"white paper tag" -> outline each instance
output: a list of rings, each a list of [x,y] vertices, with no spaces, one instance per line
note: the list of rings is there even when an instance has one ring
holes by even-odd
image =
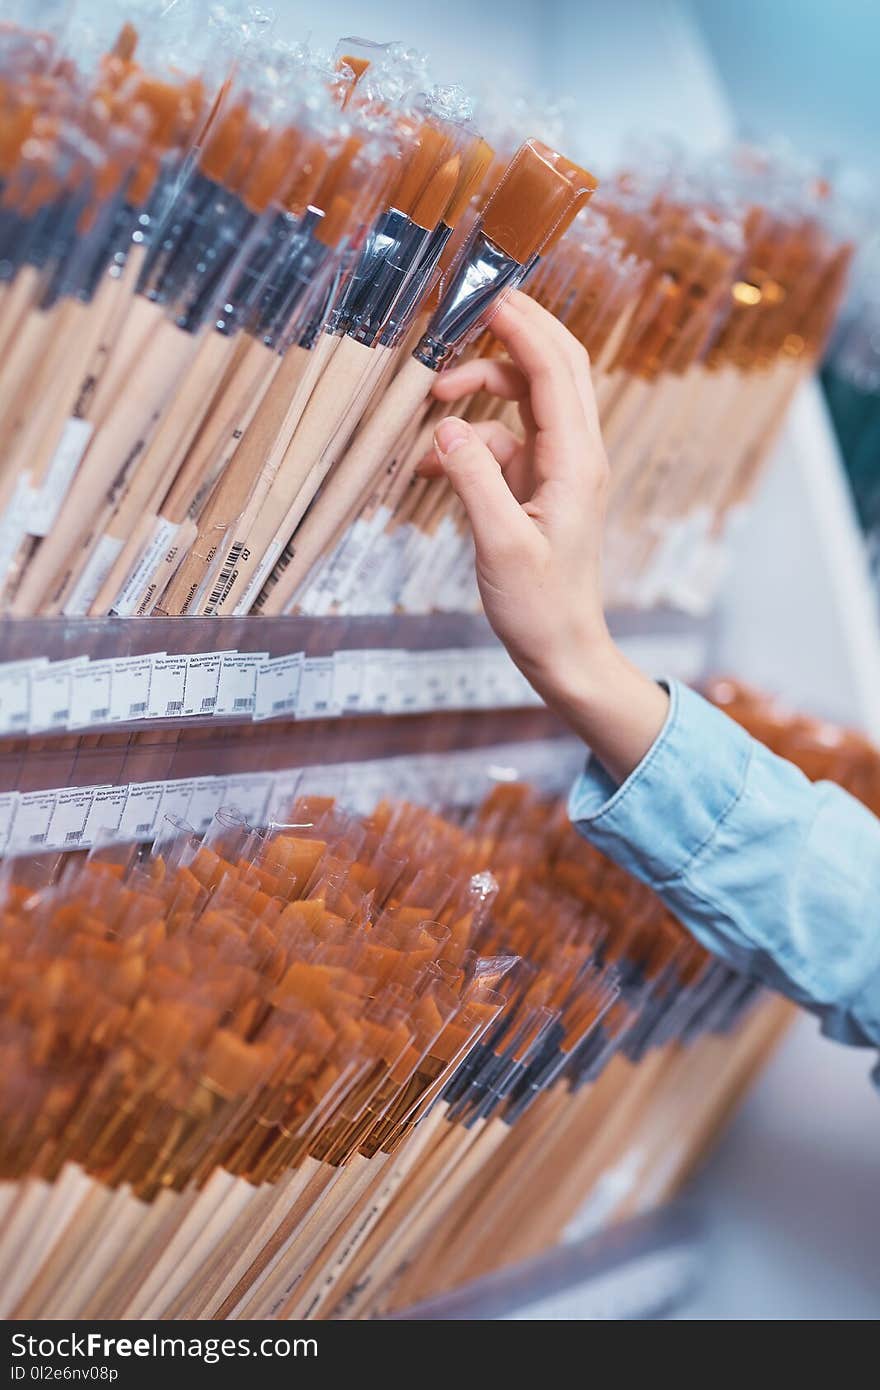
[[[48,833],[48,841],[55,849],[74,849],[80,846],[95,793],[94,787],[59,790]]]
[[[153,658],[148,705],[146,718],[170,718],[182,716],[183,711],[185,682],[188,660],[187,656],[168,655]]]
[[[384,712],[388,709],[390,698],[391,667],[394,655],[392,651],[375,650],[365,652],[363,666],[363,699],[362,708],[368,712]]]
[[[388,710],[393,713],[412,713],[418,711],[421,693],[418,664],[409,652],[399,652],[394,654],[391,666],[391,671]]]
[[[26,528],[33,494],[30,484],[30,474],[23,474],[18,480],[0,521],[0,576],[6,576],[26,533]]]
[[[254,711],[254,720],[262,720],[275,717],[293,717],[296,713],[304,658],[303,653],[295,653],[291,655],[268,660],[260,665],[257,674]]]
[[[256,827],[263,824],[268,800],[273,784],[272,773],[247,773],[233,775],[227,780],[224,792],[223,804],[235,808],[245,816],[249,824]]]
[[[213,715],[216,711],[222,659],[226,656],[235,654],[224,652],[189,655],[185,681],[183,714],[207,716]]]
[[[237,652],[222,655],[215,713],[226,715],[254,715],[256,684],[258,670],[268,659],[268,652]]]
[[[120,840],[129,840],[150,839],[153,833],[166,785],[165,781],[155,781],[131,784],[127,790],[127,796],[120,819],[118,832]]]
[[[39,658],[32,661],[8,663],[0,667],[0,734],[27,732],[30,718],[30,683],[32,674],[48,665],[47,658]]]
[[[154,662],[166,653],[151,653],[138,656],[115,659],[112,664],[109,723],[126,722],[146,718],[149,706],[151,679]]]
[[[114,664],[112,660],[96,662],[89,662],[83,667],[71,672],[70,707],[67,727],[71,729],[109,723],[111,707],[111,690]]]
[[[339,715],[355,712],[361,708],[364,671],[365,652],[361,650],[336,651],[334,659],[332,710],[334,714]]]
[[[30,687],[30,709],[28,730],[32,733],[66,728],[70,715],[71,681],[73,669],[86,664],[88,658],[78,657],[47,665],[32,673]]]
[[[149,537],[141,551],[122,588],[113,603],[110,612],[112,616],[130,617],[140,610],[150,579],[163,558],[170,550],[179,530],[179,524],[160,517],[156,517]]]
[[[56,802],[57,790],[20,793],[18,808],[13,824],[8,847],[8,853],[24,853],[35,850],[46,845],[50,825]]]
[[[169,820],[189,823],[189,810],[193,792],[197,784],[206,779],[189,778],[164,782],[161,799],[154,824],[154,833],[159,835],[165,827],[164,823]]]
[[[242,595],[232,608],[232,616],[246,615],[261,591],[266,577],[271,571],[283,547],[283,543],[275,540],[268,549],[250,581],[245,587]]]
[[[304,658],[296,709],[297,719],[326,718],[331,714],[333,698],[334,661],[332,657]]]
[[[193,787],[187,811],[186,818],[196,832],[202,834],[210,826],[215,814],[224,801],[224,795],[227,783],[225,778],[209,776],[195,781]]]
[[[95,788],[94,795],[86,820],[82,840],[83,844],[92,845],[120,838],[119,831],[128,796],[129,788],[124,786],[104,786]]]
[[[6,852],[19,801],[19,793],[13,791],[0,794],[0,856]]]
[[[64,615],[70,617],[87,615],[121,551],[124,543],[113,536],[103,535],[95,545],[64,606]]]
[[[94,428],[93,424],[86,420],[73,417],[66,422],[43,483],[39,488],[31,491],[27,522],[27,532],[36,537],[46,537],[54,525],[79,465],[91,438]]]

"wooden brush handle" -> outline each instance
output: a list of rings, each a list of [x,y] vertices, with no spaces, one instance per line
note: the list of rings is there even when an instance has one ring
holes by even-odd
[[[8,350],[20,327],[22,320],[30,308],[34,305],[41,282],[40,272],[34,266],[26,265],[20,268],[6,294],[0,309],[0,359],[5,359]]]
[[[366,487],[385,464],[397,441],[429,393],[436,378],[435,373],[411,356],[392,381],[382,401],[357,435],[326,486],[319,501],[296,535],[293,547],[293,556],[272,591],[262,612],[275,614],[283,612],[313,565],[330,542],[334,533],[351,508],[360,500]]]
[[[163,514],[180,522],[185,518],[199,492],[222,475],[250,424],[282,360],[270,347],[245,335],[228,378],[221,384],[208,416],[191,446],[163,505]]]
[[[305,395],[305,382],[316,374],[318,362],[306,349],[291,347],[285,355],[233,457],[198,518],[198,536],[159,605],[163,613],[173,616],[189,613],[207,583],[228,528],[238,520],[262,474],[267,460],[277,448],[277,442],[298,397]]]
[[[225,614],[239,611],[239,605],[249,606],[258,593],[257,579],[269,551],[270,555],[280,517],[291,515],[295,527],[334,461],[334,452],[354,426],[354,416],[364,383],[375,364],[374,350],[345,336],[339,342],[311,396],[287,450],[261,498],[254,497],[229,538],[227,557],[236,552],[235,566],[225,565],[231,572],[221,600]]]
[[[135,465],[168,400],[196,349],[196,340],[167,319],[158,324],[150,339],[148,352],[141,358],[138,371],[130,378],[127,391],[92,440],[60,512],[49,543],[40,549],[25,575],[12,607],[17,616],[29,616],[43,606],[62,603],[74,568],[78,573],[84,552],[88,551],[96,517],[103,517],[109,500]]]

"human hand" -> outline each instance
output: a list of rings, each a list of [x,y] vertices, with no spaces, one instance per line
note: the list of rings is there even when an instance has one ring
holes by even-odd
[[[608,471],[586,351],[560,322],[528,296],[515,291],[499,309],[490,328],[511,359],[474,359],[441,373],[433,391],[439,401],[454,401],[480,390],[518,404],[522,438],[496,420],[472,423],[449,416],[434,430],[434,449],[419,465],[423,474],[444,473],[465,507],[474,536],[478,585],[488,620],[532,685],[590,744],[610,773],[622,779],[637,764],[660,730],[669,701],[663,690],[624,661],[609,635],[602,604],[601,563]],[[623,709],[606,739],[601,726],[614,702],[623,700],[637,711],[634,729]]]

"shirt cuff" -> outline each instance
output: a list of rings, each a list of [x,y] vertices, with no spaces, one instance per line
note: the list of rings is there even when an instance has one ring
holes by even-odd
[[[647,754],[622,785],[616,787],[592,756],[571,790],[568,813],[581,834],[599,849],[656,888],[681,875],[743,794],[754,744],[747,733],[693,691],[675,681],[663,682],[670,694],[670,706],[664,726]]]

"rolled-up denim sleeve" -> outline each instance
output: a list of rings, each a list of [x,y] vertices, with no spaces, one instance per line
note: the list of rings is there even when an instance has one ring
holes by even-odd
[[[592,759],[570,794],[569,813],[578,830],[595,846],[651,886],[703,944],[736,968],[773,986],[821,1016],[823,1031],[841,1041],[868,1046],[880,1045],[880,820],[835,784],[810,782],[794,765],[770,752],[720,711],[686,687],[669,681],[670,706],[665,726],[644,759],[619,788]]]

